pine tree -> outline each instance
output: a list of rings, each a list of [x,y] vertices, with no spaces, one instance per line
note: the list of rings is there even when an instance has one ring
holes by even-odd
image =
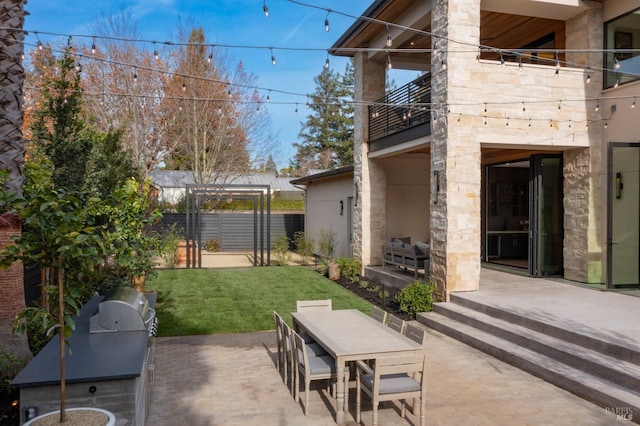
[[[346,67],[344,76],[325,68],[319,75],[313,78],[317,88],[311,98],[310,107],[312,111],[303,125],[299,136],[303,141],[293,144],[298,149],[292,166],[299,169],[322,168],[333,168],[353,163],[353,90],[354,86],[353,71],[353,65],[350,61]]]

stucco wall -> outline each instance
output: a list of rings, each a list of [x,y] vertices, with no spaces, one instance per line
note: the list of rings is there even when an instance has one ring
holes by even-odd
[[[315,241],[315,250],[317,254],[318,242],[322,231],[331,231],[335,233],[337,241],[335,249],[335,257],[350,257],[351,251],[349,236],[349,216],[348,212],[350,199],[354,195],[353,175],[349,174],[344,176],[313,182],[307,186],[305,221],[305,233]]]
[[[429,203],[429,176],[430,170],[429,159],[426,154],[418,155],[392,157],[381,160],[387,176],[386,219],[386,227],[385,232],[386,238],[410,236],[412,242],[420,241],[429,242],[429,219],[428,215]]]

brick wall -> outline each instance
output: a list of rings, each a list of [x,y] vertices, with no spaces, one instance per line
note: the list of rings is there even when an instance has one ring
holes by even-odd
[[[17,356],[25,357],[29,358],[31,355],[28,348],[26,337],[14,336],[11,331],[11,324],[17,314],[25,308],[24,289],[24,269],[22,263],[16,262],[6,270],[0,269],[0,343],[5,349]],[[2,215],[0,218],[0,249],[4,248],[11,243],[11,236],[20,234],[20,222],[15,216],[7,215]]]

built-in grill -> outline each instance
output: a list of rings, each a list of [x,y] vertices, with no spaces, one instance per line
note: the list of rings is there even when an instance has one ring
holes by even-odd
[[[149,306],[149,301],[144,295],[135,289],[130,287],[119,287],[108,293],[99,304],[97,311],[90,317],[90,333],[134,331],[148,330],[151,336],[155,335],[157,327],[157,321],[155,317],[155,310]]]

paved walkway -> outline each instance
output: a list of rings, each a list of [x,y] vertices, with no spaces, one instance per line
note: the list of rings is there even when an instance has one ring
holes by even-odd
[[[309,417],[304,417],[302,405],[294,402],[275,367],[275,336],[273,332],[165,338],[156,338],[155,382],[153,386],[148,425],[334,425],[334,400],[322,389],[317,387],[312,391]],[[428,368],[427,425],[464,425],[483,426],[510,425],[609,425],[622,423],[606,410],[520,370],[428,328]],[[640,343],[640,298],[589,289],[556,281],[517,276],[482,268],[480,291],[467,293],[465,297],[487,300],[545,319],[560,323],[586,334],[605,335],[634,347]],[[419,420],[408,411],[406,420],[399,417],[398,405],[386,403],[380,412],[379,425],[417,425]],[[352,381],[349,412],[345,419],[347,425],[355,425],[355,385]],[[371,407],[365,395],[362,424],[371,426]]]
[[[312,388],[309,416],[305,418],[301,404],[296,404],[275,368],[275,336],[273,332],[167,338],[156,338],[155,382],[153,387],[148,424],[153,425],[334,425],[333,399],[321,388]],[[526,373],[432,330],[428,330],[429,363],[428,368],[427,425],[472,425],[476,426],[517,425],[612,425],[616,420],[603,409]],[[407,419],[402,419],[395,403],[387,404],[380,409],[379,425],[418,425],[418,419],[407,410]],[[351,382],[350,415],[346,416],[346,425],[355,425],[355,385]],[[365,395],[362,424],[371,425],[371,407]]]

